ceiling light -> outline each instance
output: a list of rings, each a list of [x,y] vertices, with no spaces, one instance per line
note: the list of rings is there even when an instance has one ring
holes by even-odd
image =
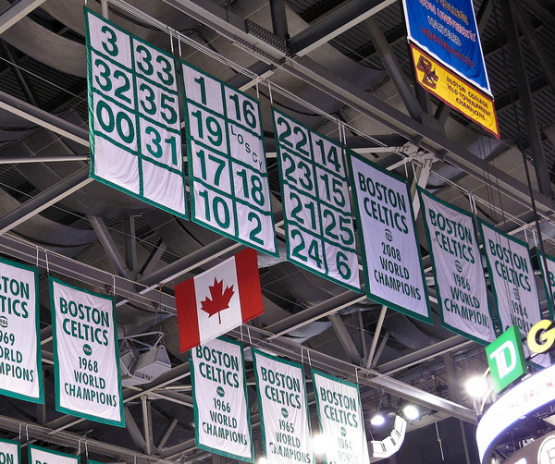
[[[330,441],[328,437],[324,434],[317,434],[313,436],[313,446],[314,454],[318,456],[322,456],[326,454],[330,447]]]
[[[488,389],[488,385],[486,379],[482,376],[478,377],[474,377],[469,379],[466,383],[466,389],[468,393],[471,397],[478,398],[482,398],[486,393]]]
[[[406,419],[410,421],[416,420],[420,417],[420,413],[417,407],[411,404],[407,404],[403,409],[403,413]]]
[[[263,456],[258,459],[258,463],[256,464],[268,464],[268,460]]]
[[[373,426],[382,426],[385,422],[385,417],[380,413],[376,413],[371,419],[370,421]]]

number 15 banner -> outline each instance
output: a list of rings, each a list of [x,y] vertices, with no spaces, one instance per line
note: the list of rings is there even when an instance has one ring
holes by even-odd
[[[245,94],[182,61],[183,80],[185,93],[185,114],[190,176],[192,217],[193,221],[246,245],[274,256],[278,256],[264,147],[259,102]]]
[[[300,124],[279,111],[273,109],[273,115],[277,146],[287,241],[287,251],[289,260],[306,269],[352,290],[360,291],[358,260],[352,217],[346,169],[341,145]]]

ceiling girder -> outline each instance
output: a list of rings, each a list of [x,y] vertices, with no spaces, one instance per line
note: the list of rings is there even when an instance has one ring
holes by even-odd
[[[359,365],[361,364],[361,355],[352,338],[344,322],[339,315],[335,314],[330,314],[328,317],[330,321],[339,340],[352,364]]]
[[[18,0],[7,9],[0,14],[0,34],[4,33],[8,29],[30,13],[46,1],[47,0]]]
[[[118,248],[110,234],[110,233],[102,218],[88,215],[88,218],[105,252],[114,268],[119,276],[126,278],[129,276],[129,270]]]

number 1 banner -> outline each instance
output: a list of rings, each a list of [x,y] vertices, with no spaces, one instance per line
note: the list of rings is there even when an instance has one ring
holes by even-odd
[[[123,404],[119,367],[119,350],[117,341],[117,324],[114,299],[108,296],[89,292],[69,285],[51,276],[49,279],[54,346],[54,359],[56,386],[56,409],[61,412],[83,418],[107,424],[125,427]]]
[[[358,261],[346,169],[341,145],[298,123],[281,112],[273,109],[273,115],[277,146],[287,241],[288,259],[303,268],[352,290],[361,292]]]
[[[191,193],[191,208],[193,221],[246,245],[274,256],[278,256],[263,138],[263,133],[259,102],[243,93],[182,61],[181,62],[185,95],[185,113]]]
[[[177,83],[174,57],[134,36],[85,8],[91,165],[91,177],[146,202],[180,217],[187,219],[186,199]]]
[[[195,430],[195,443],[198,448],[233,459],[254,463],[254,456],[244,363],[243,349],[241,343],[229,340],[215,339],[207,343],[192,349],[190,353],[191,373],[194,402]]]

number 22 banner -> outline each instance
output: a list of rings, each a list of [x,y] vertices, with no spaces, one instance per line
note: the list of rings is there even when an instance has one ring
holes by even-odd
[[[341,145],[305,127],[277,110],[273,109],[273,115],[277,146],[287,241],[287,254],[290,261],[314,273],[352,290],[360,292],[359,270],[346,169]]]

